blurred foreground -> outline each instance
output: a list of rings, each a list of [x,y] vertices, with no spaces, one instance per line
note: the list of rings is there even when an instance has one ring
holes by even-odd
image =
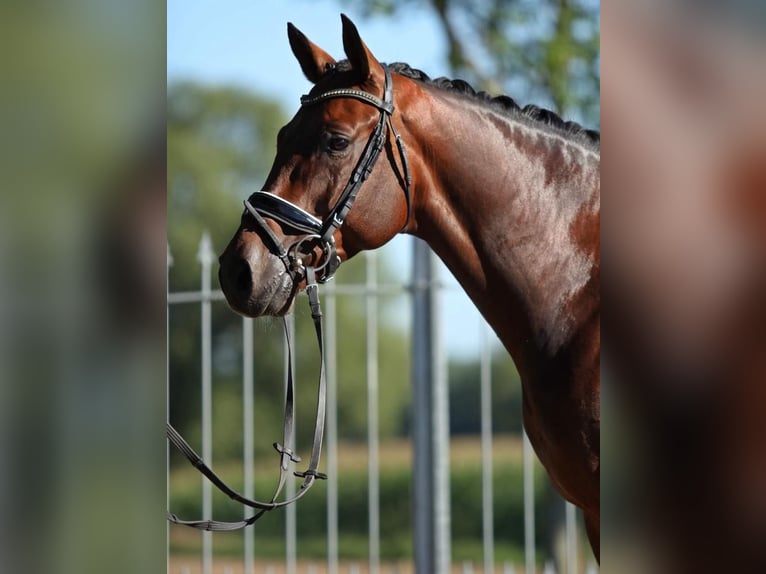
[[[604,151],[604,343],[605,353],[604,432],[604,570],[612,572],[766,572],[766,351],[766,122],[763,111],[766,91],[762,5],[743,3],[734,8],[711,4],[618,2],[603,6],[602,144]]]
[[[0,95],[0,425],[0,506],[3,518],[0,533],[0,570],[11,573],[111,573],[162,572],[165,568],[165,448],[162,424],[165,417],[165,130],[164,125],[165,5],[146,2],[86,2],[4,3],[0,11],[0,51],[3,55],[3,77]]]

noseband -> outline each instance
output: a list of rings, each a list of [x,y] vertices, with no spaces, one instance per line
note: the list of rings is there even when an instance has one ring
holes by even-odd
[[[189,461],[221,491],[236,502],[259,510],[253,516],[237,522],[224,522],[212,520],[183,521],[171,512],[166,516],[170,522],[209,531],[225,531],[236,530],[252,524],[266,512],[290,504],[305,495],[317,478],[325,480],[326,476],[318,471],[324,428],[326,400],[326,383],[321,312],[317,284],[331,280],[340,264],[333,235],[343,224],[363,183],[369,176],[384,146],[384,130],[386,122],[395,139],[402,163],[404,191],[407,207],[407,217],[403,229],[408,225],[411,216],[410,177],[405,148],[390,118],[394,110],[392,84],[389,69],[384,65],[385,82],[383,99],[363,91],[351,89],[336,89],[314,96],[301,96],[301,106],[309,106],[331,98],[354,98],[380,109],[380,117],[352,174],[337,202],[325,218],[321,220],[290,202],[267,191],[257,191],[244,203],[246,210],[254,219],[263,233],[272,253],[280,258],[295,283],[305,277],[307,292],[318,343],[321,360],[315,429],[310,462],[307,471],[293,472],[295,476],[303,479],[303,483],[294,496],[281,502],[276,500],[285,484],[291,462],[296,463],[302,461],[290,448],[294,441],[294,376],[292,364],[292,345],[289,331],[285,322],[289,365],[283,429],[283,442],[272,445],[280,455],[280,467],[278,483],[270,502],[264,502],[248,499],[230,487],[209,467],[168,421],[167,426],[167,438]],[[301,246],[308,241],[318,241],[323,252],[318,266],[305,264],[300,253]],[[286,249],[263,218],[274,219],[285,229],[302,236]]]
[[[383,64],[385,78],[383,99],[364,91],[352,89],[334,89],[315,96],[305,95],[300,98],[302,107],[310,106],[329,99],[338,98],[354,98],[380,110],[380,117],[351,176],[336,203],[322,221],[290,202],[266,191],[255,192],[244,204],[247,212],[251,214],[267,238],[271,251],[281,259],[294,279],[303,275],[304,267],[299,251],[300,245],[309,240],[317,240],[322,248],[321,264],[315,267],[318,282],[323,283],[332,279],[340,264],[335,245],[334,234],[343,224],[364,182],[369,176],[384,146],[385,140],[384,128],[387,123],[397,145],[402,164],[403,176],[403,188],[407,205],[407,217],[403,229],[409,224],[411,212],[410,186],[411,180],[405,148],[391,118],[394,111],[393,88],[389,68]],[[286,249],[265,222],[264,217],[277,221],[288,230],[304,236]]]

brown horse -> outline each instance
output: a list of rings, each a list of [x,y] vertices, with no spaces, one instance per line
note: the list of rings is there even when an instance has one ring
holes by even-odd
[[[594,554],[599,554],[600,344],[600,151],[598,134],[563,121],[550,112],[531,106],[520,110],[509,97],[491,99],[470,89],[464,82],[435,81],[403,64],[381,65],[362,41],[354,25],[342,16],[344,49],[348,60],[337,62],[288,23],[288,35],[292,49],[313,89],[296,115],[279,133],[276,158],[264,188],[250,197],[238,230],[220,258],[220,282],[231,308],[247,316],[283,315],[292,307],[297,291],[314,282],[302,265],[316,267],[320,281],[330,276],[338,263],[361,251],[380,247],[401,231],[424,239],[447,265],[512,355],[522,379],[525,428],[539,457],[561,495],[582,509]]]

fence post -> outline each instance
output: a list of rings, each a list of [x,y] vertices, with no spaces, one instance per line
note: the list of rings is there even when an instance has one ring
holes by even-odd
[[[378,397],[378,346],[377,295],[374,291],[377,286],[377,280],[376,257],[374,251],[366,251],[366,342],[368,430],[368,499],[369,541],[369,574],[378,574],[380,559],[380,496],[379,492]]]
[[[167,359],[166,366],[166,421],[170,422],[170,320],[170,305],[166,304],[166,348],[165,350]],[[170,444],[166,440],[166,501],[170,502]],[[168,241],[167,243],[166,300],[167,302],[170,289],[169,279],[170,275],[170,269],[173,265],[174,261]],[[166,520],[166,554],[170,551],[169,545],[170,537],[170,522]]]
[[[201,267],[201,357],[202,449],[202,457],[208,464],[212,464],[212,348],[211,339],[212,335],[211,314],[211,269],[215,256],[208,232],[204,232],[200,241],[197,257]],[[212,532],[202,531],[203,574],[212,574]],[[212,519],[212,484],[202,475],[202,514],[204,520]]]
[[[536,570],[535,541],[535,519],[534,496],[534,453],[528,436],[525,430],[523,430],[523,488],[524,510],[524,538],[525,570],[526,574],[535,574]]]
[[[480,389],[481,411],[482,508],[483,554],[484,574],[492,574],[494,570],[494,534],[493,495],[492,402],[492,378],[491,374],[492,360],[488,325],[482,321],[481,332]]]
[[[448,394],[443,352],[440,337],[438,309],[439,295],[434,281],[436,272],[434,256],[425,242],[413,239],[413,314],[412,357],[413,407],[412,424],[414,457],[413,470],[413,505],[415,569],[418,574],[444,573],[449,571],[451,559],[450,553],[449,455]]]
[[[327,445],[326,449],[327,481],[327,540],[328,574],[338,574],[338,505],[337,448],[338,444],[337,421],[337,312],[335,286],[334,282],[329,282],[326,287],[325,295],[326,309],[325,314],[326,342],[325,353],[327,380]]]
[[[565,508],[565,529],[566,551],[566,570],[567,574],[577,574],[577,535],[576,512],[576,506],[564,500]]]
[[[254,374],[254,330],[252,318],[242,317],[243,335],[243,475],[244,488],[243,493],[246,498],[255,498],[254,479]],[[254,559],[255,537],[254,529],[246,528],[243,533],[244,539],[244,574],[254,574]],[[244,507],[244,518],[252,514],[252,508]]]

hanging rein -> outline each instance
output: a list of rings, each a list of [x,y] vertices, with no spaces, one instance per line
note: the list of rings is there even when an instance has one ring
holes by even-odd
[[[294,496],[281,501],[277,500],[287,480],[291,462],[298,463],[302,460],[289,448],[294,442],[294,369],[292,359],[292,343],[286,322],[283,318],[288,354],[288,367],[282,443],[273,444],[280,458],[279,479],[273,495],[268,502],[249,499],[228,486],[201,458],[171,424],[167,422],[167,438],[189,461],[222,492],[232,499],[246,506],[259,510],[250,517],[238,522],[224,522],[212,520],[182,520],[172,513],[166,515],[170,522],[209,531],[227,531],[240,529],[252,524],[268,511],[291,504],[305,495],[317,479],[327,479],[325,474],[318,472],[325,424],[326,398],[326,379],[323,335],[318,285],[332,279],[340,264],[335,245],[334,234],[343,224],[363,183],[369,176],[384,146],[386,123],[396,142],[402,165],[407,214],[406,226],[411,216],[410,175],[405,148],[391,120],[394,111],[393,90],[389,68],[383,64],[385,79],[383,99],[363,91],[352,89],[334,89],[315,96],[301,96],[301,106],[309,106],[333,98],[353,98],[375,107],[380,111],[380,117],[352,174],[337,202],[325,218],[321,220],[288,201],[266,191],[255,192],[244,204],[247,214],[253,217],[266,239],[270,251],[282,261],[295,285],[304,279],[320,354],[320,368],[315,427],[310,461],[306,471],[294,471],[293,475],[304,480]],[[300,239],[286,248],[267,224],[264,218],[273,219],[284,227],[301,235]],[[308,265],[301,256],[301,248],[305,242],[318,242],[322,252],[318,265]]]

